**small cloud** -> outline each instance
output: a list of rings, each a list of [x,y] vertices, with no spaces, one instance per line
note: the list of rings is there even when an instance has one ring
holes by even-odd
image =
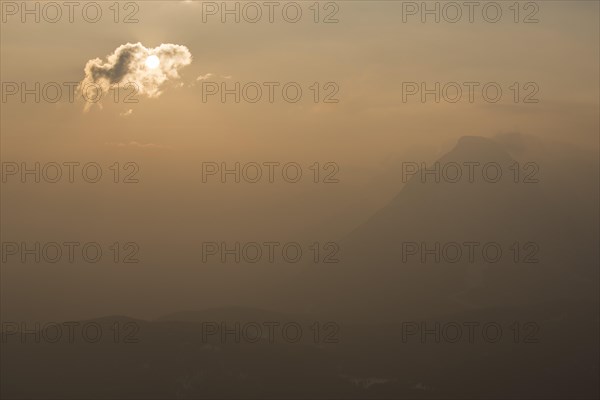
[[[122,142],[107,142],[106,145],[123,148],[126,147],[148,148],[159,149],[169,149],[172,147],[153,143],[142,143],[135,141],[130,141],[126,143]]]
[[[123,117],[127,117],[133,114],[133,109],[130,109],[124,112],[118,114]]]
[[[198,76],[196,79],[196,81],[199,81],[208,79],[214,75],[213,73],[206,73],[208,74]]]
[[[206,73],[206,74],[198,76],[194,81],[189,84],[188,83],[188,87],[195,87],[196,83],[196,82],[200,82],[208,79],[215,76],[213,73]]]

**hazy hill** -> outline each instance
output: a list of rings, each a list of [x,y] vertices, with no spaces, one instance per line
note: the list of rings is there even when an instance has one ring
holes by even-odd
[[[597,245],[592,242],[598,239],[597,214],[598,171],[593,168],[593,154],[556,145],[542,146],[543,151],[530,151],[529,138],[518,137],[495,139],[479,137],[462,137],[451,151],[438,160],[441,169],[448,165],[462,166],[462,179],[456,179],[456,169],[449,168],[437,182],[433,174],[414,174],[388,205],[379,211],[342,241],[343,263],[310,269],[282,291],[289,297],[289,290],[295,291],[304,310],[331,313],[349,318],[388,320],[411,315],[425,316],[493,306],[532,305],[564,299],[580,298],[593,299],[597,290],[598,264]],[[433,250],[439,242],[438,262],[433,254],[421,254],[422,249]],[[492,165],[484,178],[481,167],[487,164]],[[390,185],[401,186],[403,177],[399,176]],[[468,175],[469,162],[474,167],[471,180]],[[492,183],[499,168],[502,173],[501,178]],[[465,246],[464,242],[475,242],[472,248]],[[515,152],[515,142],[524,142]],[[442,247],[451,243],[445,254]],[[496,261],[498,247],[502,253]],[[434,168],[431,162],[426,168]]]

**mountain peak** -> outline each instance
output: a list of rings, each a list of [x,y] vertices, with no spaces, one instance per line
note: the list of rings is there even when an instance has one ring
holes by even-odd
[[[454,148],[439,161],[445,161],[449,160],[453,161],[466,160],[505,162],[511,162],[512,158],[509,154],[505,146],[492,139],[479,136],[462,136],[457,142]]]

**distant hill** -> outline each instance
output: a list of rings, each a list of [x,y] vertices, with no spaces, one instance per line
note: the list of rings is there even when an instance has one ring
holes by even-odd
[[[178,312],[166,315],[156,319],[157,322],[193,322],[226,321],[243,323],[250,322],[255,322],[260,323],[272,321],[310,321],[311,317],[308,315],[277,312],[247,307],[221,307],[217,308],[211,308],[203,310],[185,311]]]
[[[447,335],[441,333],[437,343],[433,333],[423,342],[419,333],[403,337],[404,321],[386,324],[343,324],[339,326],[338,342],[315,341],[308,327],[302,341],[292,342],[275,333],[273,342],[265,338],[257,341],[223,339],[218,335],[204,336],[201,322],[141,321],[117,316],[78,322],[100,325],[106,334],[103,340],[89,344],[76,334],[74,343],[60,342],[21,343],[13,337],[1,346],[0,371],[2,382],[0,393],[1,398],[59,398],[63,399],[92,398],[170,399],[181,398],[244,398],[253,399],[276,398],[457,398],[466,399],[497,398],[542,398],[547,399],[598,398],[598,318],[590,318],[589,306],[580,303],[562,302],[527,308],[489,308],[429,319],[420,318],[409,321],[414,327],[424,323],[430,330],[436,325],[478,323],[473,339],[464,331],[456,342],[447,342]],[[135,342],[113,341],[113,323],[136,322]],[[196,315],[209,315],[218,322],[239,314],[244,308],[199,311]],[[504,333],[493,343],[483,337],[481,327],[489,321],[501,326]],[[273,312],[269,318],[278,314],[284,319],[274,321],[281,323],[294,318]],[[519,335],[515,343],[514,322],[519,323]],[[535,329],[525,328],[531,320]]]
[[[449,313],[492,306],[514,306],[577,298],[593,299],[598,289],[598,254],[593,240],[598,239],[597,204],[598,173],[590,162],[590,154],[558,146],[542,147],[543,151],[529,151],[519,148],[517,160],[510,154],[516,137],[505,141],[469,136],[460,139],[452,150],[437,161],[441,171],[447,165],[446,173],[437,182],[433,173],[421,174],[415,171],[393,200],[341,241],[343,264],[309,269],[281,292],[296,291],[296,296],[302,296],[304,310],[326,312],[353,318],[388,320],[410,315],[422,316]],[[439,262],[430,251],[440,244]],[[399,176],[389,185],[402,186],[403,177]],[[457,166],[462,166],[462,179],[456,179]],[[490,166],[485,178],[481,168],[486,165]],[[468,164],[473,166],[472,180],[468,174]],[[490,256],[486,257],[482,251],[486,243]],[[502,252],[499,261],[495,260],[498,247]],[[465,242],[476,242],[476,247],[466,247]],[[497,172],[501,170],[501,178],[494,182]],[[457,258],[456,247],[463,253]],[[433,170],[433,162],[425,168]]]

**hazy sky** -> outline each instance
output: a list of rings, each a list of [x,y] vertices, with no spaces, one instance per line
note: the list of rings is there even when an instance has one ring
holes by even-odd
[[[108,177],[99,184],[20,184],[13,179],[2,186],[2,240],[60,241],[75,237],[81,240],[136,241],[146,244],[145,258],[157,264],[182,259],[196,241],[226,238],[308,238],[337,240],[385,204],[401,188],[401,180],[388,175],[395,161],[433,160],[449,150],[462,135],[492,136],[499,133],[519,132],[598,151],[599,61],[598,1],[536,1],[539,11],[521,4],[518,24],[508,2],[499,2],[504,13],[499,23],[488,23],[477,8],[471,24],[465,14],[459,22],[421,23],[420,14],[403,16],[403,2],[379,1],[344,1],[320,4],[320,20],[334,10],[338,23],[314,23],[311,2],[299,2],[304,13],[299,23],[287,23],[276,10],[274,24],[264,19],[256,23],[220,22],[220,15],[203,15],[203,2],[141,1],[120,12],[120,20],[134,10],[139,23],[115,23],[109,2],[100,2],[104,14],[98,23],[87,23],[76,9],[73,24],[65,16],[57,23],[22,21],[2,1],[4,20],[1,25],[1,81],[28,85],[84,81],[87,62],[102,67],[121,45],[138,43],[151,53],[163,44],[176,45],[182,52],[169,53],[174,47],[166,46],[161,56],[163,62],[179,61],[151,79],[143,70],[138,77],[152,97],[140,93],[136,104],[115,103],[106,97],[87,111],[83,102],[34,103],[32,95],[23,103],[16,94],[2,102],[0,154],[3,162],[99,162],[107,175],[113,162],[138,164],[139,184],[113,184]],[[215,181],[202,183],[202,162],[272,162],[299,162],[307,175],[312,164],[334,162],[339,166],[339,184],[313,184],[310,176],[298,183],[221,184]],[[450,82],[496,82],[503,90],[503,99],[493,104],[483,99],[478,88],[471,103],[466,92],[458,103],[421,101],[418,94],[403,102],[403,86],[407,82],[426,82],[429,87]],[[202,82],[233,85],[237,82],[280,82],[273,101],[220,103],[218,95],[203,103]],[[294,81],[303,88],[303,98],[295,104],[283,100],[280,87]],[[314,103],[310,87],[318,81],[321,98],[336,87],[338,103]],[[515,103],[510,85],[519,82],[520,103]],[[521,102],[536,87],[538,103]],[[522,22],[533,11],[539,23]]]

